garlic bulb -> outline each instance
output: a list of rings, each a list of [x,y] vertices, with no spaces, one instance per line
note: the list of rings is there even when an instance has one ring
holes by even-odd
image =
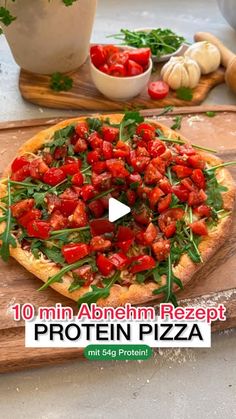
[[[201,74],[206,74],[210,73],[214,71],[218,68],[220,64],[221,58],[220,52],[216,46],[211,43],[206,41],[201,41],[203,42],[197,42],[190,46],[185,53],[185,56],[187,56],[195,60],[198,64],[201,70]]]
[[[201,74],[200,69],[198,65],[195,61],[188,57],[184,57],[180,56],[181,57],[172,57],[163,67],[161,71],[161,75],[163,79],[173,90],[177,90],[181,87],[185,87],[192,88],[196,87],[200,79]]]

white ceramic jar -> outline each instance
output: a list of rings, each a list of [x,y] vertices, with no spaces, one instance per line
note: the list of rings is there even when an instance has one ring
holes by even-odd
[[[62,0],[17,0],[13,2],[9,0],[7,6],[13,16],[18,18],[8,26],[3,28],[6,37],[16,62],[22,68],[33,73],[50,74],[56,72],[68,72],[76,69],[83,64],[87,57],[96,8],[96,0],[77,0],[70,6],[66,7]],[[0,6],[5,6],[5,0],[0,0]]]
[[[234,0],[217,0],[219,7],[224,17],[232,27],[236,30],[236,1]]]

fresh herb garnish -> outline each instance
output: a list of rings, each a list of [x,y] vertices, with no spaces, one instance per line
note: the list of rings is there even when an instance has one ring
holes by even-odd
[[[174,124],[171,127],[171,129],[175,130],[179,130],[181,128],[181,124],[182,122],[183,116],[177,116],[173,118],[173,120]]]
[[[178,35],[169,29],[164,29],[158,28],[147,31],[133,31],[126,29],[121,29],[119,34],[109,36],[118,40],[123,41],[122,44],[132,46],[137,48],[150,47],[152,54],[158,57],[175,52],[185,40],[185,38]]]
[[[120,130],[119,139],[123,141],[126,141],[130,139],[135,133],[136,129],[136,125],[144,121],[144,117],[140,115],[140,113],[136,111],[131,111],[125,113],[123,118],[120,124]]]
[[[15,247],[16,247],[16,242],[15,238],[11,233],[13,223],[11,211],[11,191],[9,179],[8,178],[7,188],[8,196],[7,207],[5,215],[5,224],[6,222],[5,228],[3,232],[0,236],[0,240],[2,241],[0,252],[0,255],[5,262],[9,260],[10,254],[10,246]]]
[[[50,142],[45,144],[45,147],[49,147],[52,154],[54,153],[56,148],[65,145],[72,134],[73,134],[74,130],[74,125],[72,124],[69,125],[61,129],[56,131],[54,134],[53,141]]]
[[[10,11],[5,7],[0,7],[0,23],[1,23],[6,26],[9,26],[16,18],[15,16],[11,15]],[[2,33],[2,29],[0,27],[0,34]]]
[[[214,171],[208,172],[206,170],[205,174],[207,178],[207,186],[206,191],[207,195],[207,199],[206,203],[212,208],[216,211],[217,211],[221,210],[223,206],[223,202],[222,193],[223,192],[227,191],[227,187],[220,185],[215,175]]]
[[[166,285],[163,286],[153,291],[153,294],[156,295],[164,293],[165,295],[165,302],[171,302],[174,306],[178,305],[175,294],[174,295],[173,289],[173,285],[175,284],[180,288],[182,289],[183,287],[181,280],[174,275],[172,265],[171,254],[170,256],[169,254],[168,259],[166,266],[162,268],[162,274],[166,274]]]
[[[216,112],[214,111],[208,111],[204,114],[206,114],[206,116],[211,117],[209,118],[214,117],[216,116]]]
[[[57,92],[66,91],[70,91],[73,86],[73,79],[70,77],[59,72],[56,72],[51,75],[50,86],[51,89]]]
[[[187,101],[191,101],[193,97],[193,93],[192,89],[184,87],[182,87],[176,90],[176,92],[177,98]]]
[[[91,305],[92,303],[96,303],[100,298],[107,298],[110,294],[110,290],[113,285],[117,282],[120,276],[120,272],[116,271],[114,275],[103,282],[107,283],[106,284],[104,288],[100,288],[95,285],[91,285],[92,291],[90,291],[83,295],[78,301],[78,305],[79,307],[84,303]]]
[[[86,121],[89,127],[90,131],[99,131],[101,129],[102,125],[102,121],[100,119],[96,118],[86,118]]]

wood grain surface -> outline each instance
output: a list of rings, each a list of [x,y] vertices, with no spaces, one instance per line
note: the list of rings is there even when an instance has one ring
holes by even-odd
[[[19,369],[63,362],[74,358],[81,357],[82,349],[32,349],[24,347],[24,323],[13,321],[11,306],[15,303],[32,303],[36,309],[40,306],[52,306],[58,302],[76,309],[76,304],[50,289],[40,293],[36,290],[41,286],[41,281],[29,273],[15,261],[11,260],[8,264],[0,262],[0,372],[4,372]],[[234,221],[230,236],[223,246],[215,255],[194,277],[192,281],[183,291],[178,294],[178,300],[181,305],[216,305],[223,302],[227,310],[227,321],[214,323],[212,329],[214,331],[236,326],[236,260],[235,256],[236,242],[236,223]],[[171,126],[173,122],[174,115],[179,114],[183,115],[181,133],[194,143],[207,146],[218,150],[218,155],[224,160],[236,160],[236,107],[219,106],[211,107],[199,107],[176,109],[171,114],[158,117],[161,122]],[[37,132],[42,129],[58,122],[61,118],[0,123],[0,173],[14,156],[19,146]],[[217,112],[214,118],[207,117],[205,112],[213,109]],[[160,110],[145,111],[144,114],[150,116],[159,114]],[[230,169],[236,181],[236,168]]]
[[[161,108],[167,105],[171,105],[180,107],[185,106],[198,105],[205,99],[211,89],[215,86],[224,82],[224,69],[220,68],[211,74],[202,76],[198,85],[193,91],[193,99],[189,101],[178,99],[174,91],[170,91],[169,95],[164,99],[155,101],[150,99],[146,87],[140,95],[129,101],[112,101],[104,97],[96,88],[91,80],[89,64],[89,60],[87,60],[84,65],[75,72],[67,74],[73,79],[73,87],[70,91],[57,93],[50,88],[50,76],[31,73],[21,69],[19,80],[19,87],[22,97],[30,102],[41,106],[45,106],[50,108],[65,109],[92,110],[102,111],[109,110],[122,110],[134,107],[145,108]],[[158,80],[161,66],[160,63],[152,74],[151,80]]]

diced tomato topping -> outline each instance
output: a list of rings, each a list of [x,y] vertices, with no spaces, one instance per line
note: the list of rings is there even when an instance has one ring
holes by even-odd
[[[158,202],[163,195],[163,192],[159,187],[155,186],[151,191],[149,195],[150,208],[154,210]]]
[[[51,186],[55,186],[62,182],[66,177],[65,173],[60,169],[55,167],[53,167],[49,169],[44,173],[43,178],[44,183],[48,184]]]
[[[114,159],[110,159],[112,160],[107,160],[106,163],[108,170],[111,172],[112,176],[113,177],[118,178],[123,178],[129,176],[129,172],[128,171],[124,166],[124,165],[123,161],[118,160]]]
[[[191,175],[192,173],[192,169],[185,166],[177,165],[176,165],[172,167],[172,171],[174,171],[179,179],[185,178]]]
[[[151,160],[151,163],[164,175],[166,171],[166,166],[167,162],[162,159],[163,154],[161,157],[156,157]]]
[[[116,243],[117,247],[119,247],[123,253],[127,253],[133,243],[133,239],[128,240],[120,241]]]
[[[145,171],[144,178],[144,182],[147,184],[154,184],[158,182],[162,177],[163,176],[155,166],[151,163],[149,163]]]
[[[106,257],[103,255],[101,254],[97,256],[96,262],[97,266],[101,274],[105,276],[109,276],[112,272],[114,270],[114,266],[112,262]]]
[[[73,185],[78,186],[82,186],[84,182],[84,178],[82,174],[83,173],[77,172],[79,173],[75,173],[72,178],[71,181]]]
[[[111,143],[107,141],[103,141],[102,148],[102,154],[105,160],[111,159],[113,156],[113,147]]]
[[[104,172],[99,175],[98,175],[94,173],[92,174],[91,181],[93,185],[96,189],[102,190],[106,190],[111,188],[112,180],[112,174],[107,172]]]
[[[143,234],[144,239],[146,243],[146,244],[150,245],[156,238],[158,233],[158,228],[152,223],[150,223],[147,228]]]
[[[133,265],[130,270],[130,272],[135,274],[136,273],[152,269],[156,266],[156,263],[152,256],[146,255],[141,255],[143,256],[138,256],[132,259],[132,265]]]
[[[146,225],[151,221],[151,216],[149,208],[143,205],[142,205],[137,209],[133,210],[132,214],[136,222],[141,224]]]
[[[155,136],[155,127],[152,125],[144,122],[144,123],[139,124],[136,129],[136,134],[141,137],[142,137],[143,140],[148,141],[154,140]]]
[[[196,152],[193,147],[189,144],[186,144],[182,145],[176,144],[175,147],[179,154],[189,156],[196,154]]]
[[[160,140],[156,139],[157,140],[149,141],[148,144],[148,151],[151,157],[154,158],[159,156],[165,152],[166,148],[165,146]]]
[[[168,209],[171,203],[172,198],[172,194],[170,192],[169,194],[162,198],[160,200],[158,204],[158,212],[161,213]]]
[[[102,145],[103,140],[102,139],[98,134],[97,132],[93,132],[88,138],[89,143],[92,149],[93,148],[94,150],[100,148]]]
[[[74,274],[78,275],[79,279],[85,280],[84,281],[83,285],[86,287],[90,285],[93,282],[94,278],[94,274],[92,270],[91,266],[85,264],[85,265],[82,266],[72,271]]]
[[[89,165],[90,163],[90,165],[98,161],[99,161],[100,155],[98,151],[96,150],[94,150],[87,153],[87,161]]]
[[[189,165],[194,168],[204,169],[206,164],[202,157],[200,155],[196,154],[197,155],[193,155],[189,156],[187,160]]]
[[[107,126],[104,126],[101,128],[101,132],[104,140],[111,143],[117,140],[118,138],[119,132],[119,128]]]
[[[25,156],[20,156],[15,158],[11,165],[11,169],[13,173],[14,173],[23,168],[24,166],[29,165],[29,161],[27,160]]]
[[[202,170],[200,169],[197,169],[193,170],[191,177],[194,183],[201,189],[205,189],[206,185],[205,177]]]
[[[41,211],[38,209],[32,209],[30,210],[24,214],[18,219],[18,223],[24,227],[26,228],[28,224],[34,220],[40,219],[42,215],[42,211]]]
[[[92,170],[97,174],[100,174],[106,170],[106,162],[104,161],[97,161],[99,162],[95,162],[92,166]]]
[[[134,173],[130,173],[129,178],[128,180],[130,184],[131,184],[135,183],[140,184],[142,180],[141,175],[138,173],[132,172]]]
[[[82,153],[86,151],[87,149],[87,144],[85,140],[81,138],[79,138],[76,143],[74,147],[75,154],[76,153]]]
[[[18,202],[12,205],[11,206],[11,210],[13,217],[18,218],[22,216],[23,214],[27,212],[33,208],[35,202],[34,199],[25,199],[23,200]]]
[[[75,200],[71,199],[62,199],[61,201],[61,205],[60,209],[62,214],[68,217],[69,216],[74,213],[74,212],[76,208],[78,203],[78,199]]]
[[[62,253],[67,263],[71,264],[76,262],[81,259],[82,259],[89,254],[89,247],[87,244],[83,243],[70,243],[72,244],[67,244],[62,247]]]
[[[66,189],[65,190],[61,195],[60,193],[60,199],[71,200],[69,199],[73,200],[77,200],[78,196],[75,190],[73,190],[75,189],[71,187]]]
[[[123,253],[121,252],[120,252],[112,254],[109,258],[110,262],[119,270],[121,270],[125,268],[128,265],[129,261],[128,257]]]
[[[46,166],[50,166],[51,165],[53,161],[53,157],[51,153],[47,152],[43,152],[43,161],[48,165]]]
[[[57,195],[53,194],[47,194],[45,200],[46,198],[47,208],[49,213],[52,213],[54,210],[59,209],[60,209],[61,205],[61,200]]]
[[[152,249],[155,255],[157,260],[160,262],[166,260],[170,252],[170,241],[168,240],[162,240],[162,239],[152,244]]]
[[[192,191],[196,190],[196,187],[191,179],[187,177],[187,178],[182,179],[181,181],[181,185],[186,189],[191,192]]]
[[[159,186],[162,191],[166,194],[168,194],[172,192],[172,188],[170,183],[168,179],[165,177],[163,177],[158,183]]]
[[[165,232],[164,233],[167,238],[169,238],[173,236],[175,234],[176,230],[176,222],[174,222],[172,223],[166,226],[168,227],[165,228]]]
[[[210,216],[212,212],[211,208],[207,205],[205,204],[203,204],[194,209],[194,213],[202,217],[208,217]]]
[[[176,185],[172,187],[172,190],[173,192],[181,202],[187,202],[189,197],[189,192],[181,183],[180,185]]]
[[[205,221],[201,220],[200,221],[196,221],[190,224],[190,227],[193,233],[197,235],[202,236],[208,235],[207,225],[206,225]]]
[[[123,241],[130,240],[134,238],[134,233],[132,229],[128,227],[124,226],[119,226],[118,228],[117,237],[117,241]]]
[[[161,230],[166,236],[168,238],[173,236],[176,230],[176,221],[181,219],[184,215],[184,210],[181,208],[173,208],[167,210],[160,214],[158,221],[159,226]]]
[[[56,160],[59,160],[65,158],[67,154],[67,146],[65,145],[57,147],[56,148],[53,154],[53,158]]]
[[[111,233],[113,232],[115,228],[114,224],[109,221],[105,219],[99,219],[95,220],[91,220],[89,223],[91,230],[92,235],[95,236],[102,235],[107,233]]]
[[[116,158],[120,158],[128,157],[130,153],[130,147],[128,145],[121,141],[118,141],[116,145],[116,148],[113,149],[113,156]]]
[[[75,227],[82,227],[86,226],[88,222],[88,218],[86,212],[86,208],[84,202],[81,200],[79,200],[75,209],[74,214],[73,212],[72,225]]]
[[[11,174],[11,180],[14,181],[21,182],[25,180],[26,178],[30,176],[30,169],[29,171],[30,164],[26,165],[25,164],[22,168]]]
[[[64,172],[65,175],[75,175],[79,170],[79,166],[78,161],[75,161],[75,162],[67,164],[64,165],[59,168]]]
[[[49,238],[50,234],[51,227],[49,223],[45,221],[37,220],[33,220],[32,222],[30,221],[27,226],[27,234],[31,237],[39,238],[40,239],[45,240]]]
[[[98,199],[89,203],[88,206],[92,214],[95,218],[101,218],[104,213],[104,207],[102,203],[103,202]]]
[[[49,170],[51,170],[44,161],[40,158],[36,158],[30,162],[29,170],[30,172],[30,176],[35,179],[41,179],[42,176]]]
[[[59,210],[56,210],[52,212],[49,222],[53,230],[60,230],[66,228],[68,224],[68,220],[67,219]]]
[[[86,185],[82,186],[81,191],[81,195],[83,199],[85,202],[91,199],[95,196],[95,190],[94,186],[89,184],[90,185]]]
[[[105,237],[99,236],[95,236],[91,239],[90,243],[90,247],[91,251],[98,252],[103,252],[110,249],[111,245],[111,241],[106,239],[103,238]]]
[[[128,204],[130,207],[134,206],[134,205],[136,201],[136,194],[134,190],[128,189],[126,193]]]
[[[81,122],[79,123],[78,123],[75,129],[76,133],[80,138],[85,139],[88,137],[89,128],[87,122]]]
[[[203,203],[207,200],[207,196],[205,192],[202,189],[198,192],[190,192],[188,199],[188,205],[191,206],[197,206]]]

